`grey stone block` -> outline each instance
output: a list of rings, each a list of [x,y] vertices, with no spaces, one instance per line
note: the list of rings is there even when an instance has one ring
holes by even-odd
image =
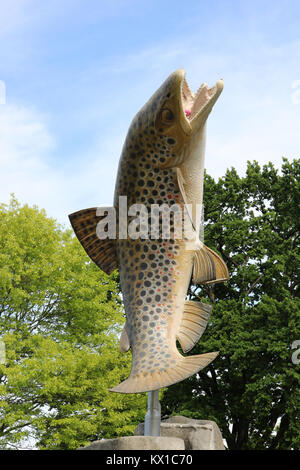
[[[206,420],[199,420],[183,417],[185,416],[175,416],[161,421],[161,436],[166,437],[180,438],[184,440],[186,450],[225,450],[221,432],[219,428],[215,422]],[[144,431],[144,423],[140,423],[135,430],[135,435],[143,435]]]
[[[113,439],[104,439],[96,441],[85,447],[78,449],[81,450],[184,450],[185,448],[183,439],[176,437],[168,437],[164,436],[159,437],[143,436],[129,436]]]

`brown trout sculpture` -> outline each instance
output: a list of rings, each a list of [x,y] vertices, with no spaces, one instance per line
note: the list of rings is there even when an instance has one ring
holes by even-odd
[[[212,89],[204,83],[196,94],[192,93],[186,81],[184,70],[180,69],[171,74],[133,119],[121,155],[115,189],[114,205],[117,233],[116,238],[99,239],[97,227],[107,214],[98,215],[97,208],[82,210],[69,216],[73,228],[79,240],[89,256],[103,271],[109,274],[117,267],[120,271],[120,278],[126,317],[126,321],[120,340],[120,349],[125,352],[131,349],[132,363],[130,377],[111,390],[122,393],[136,393],[154,390],[174,384],[196,373],[207,365],[217,356],[218,352],[214,352],[186,357],[179,353],[175,343],[177,339],[184,353],[190,351],[197,342],[205,329],[210,315],[211,306],[205,303],[185,300],[191,276],[195,284],[220,282],[228,279],[228,270],[222,258],[199,241],[200,222],[196,216],[198,206],[202,204],[206,120],[223,88],[221,79]],[[124,231],[135,216],[125,213],[125,221],[120,218],[120,196],[127,197],[127,206],[142,205],[150,217],[144,219],[144,231],[147,222],[158,221],[163,227],[165,207],[174,207],[170,217],[170,236],[163,237],[160,232],[153,230],[148,236],[132,237],[124,236]],[[184,219],[185,227],[182,236],[178,236],[178,223]]]

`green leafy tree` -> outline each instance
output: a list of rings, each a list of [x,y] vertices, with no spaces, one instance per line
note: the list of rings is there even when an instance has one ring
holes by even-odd
[[[111,393],[108,389],[126,378],[129,373],[130,359],[119,351],[118,339],[124,320],[117,273],[107,276],[91,262],[70,230],[64,230],[54,221],[36,207],[22,206],[12,197],[10,205],[0,205],[0,340],[5,343],[6,361],[0,365],[0,448],[19,448],[31,438],[30,443],[42,449],[74,449],[82,446],[93,440],[131,434],[136,424],[143,420],[146,408],[146,395],[123,395]]]
[[[300,197],[300,160],[288,162],[285,158],[280,172],[270,163],[261,168],[256,161],[248,164],[246,175],[241,178],[233,168],[216,182],[207,174],[205,180],[205,243],[220,254],[227,264],[230,272],[230,281],[212,286],[190,286],[189,298],[214,303],[210,322],[204,334],[192,353],[220,351],[219,356],[206,368],[197,375],[169,388],[164,394],[162,409],[164,414],[181,414],[200,419],[211,419],[216,421],[220,427],[229,449],[300,449],[300,365],[292,361],[292,344],[300,338],[299,264],[300,260],[299,239],[300,219],[299,215]]]

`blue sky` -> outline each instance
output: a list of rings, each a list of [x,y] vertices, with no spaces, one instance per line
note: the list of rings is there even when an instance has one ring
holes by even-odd
[[[112,203],[117,166],[122,147],[131,119],[166,77],[177,68],[185,68],[191,89],[196,89],[205,81],[211,86],[220,78],[224,78],[224,90],[209,118],[205,166],[210,174],[216,178],[222,176],[228,168],[234,166],[243,175],[247,160],[257,160],[262,164],[271,161],[279,168],[283,155],[290,159],[299,158],[300,90],[300,4],[298,0],[275,1],[217,0],[206,1],[150,0],[59,0],[43,2],[35,0],[2,0],[0,23],[0,79],[6,90],[6,104],[0,104],[0,165],[1,171],[0,202],[8,202],[10,193],[14,192],[19,200],[44,207],[49,215],[68,225],[67,214],[82,208]]]

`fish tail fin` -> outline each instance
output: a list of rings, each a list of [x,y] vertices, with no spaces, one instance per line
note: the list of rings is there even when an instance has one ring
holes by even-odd
[[[172,385],[173,384],[181,381],[195,374],[205,367],[216,358],[219,353],[217,351],[205,354],[186,357],[176,354],[176,363],[171,367],[162,369],[156,368],[158,369],[151,373],[142,372],[144,373],[130,374],[129,378],[122,382],[117,386],[111,389],[109,391],[120,393],[138,393],[147,392]]]

